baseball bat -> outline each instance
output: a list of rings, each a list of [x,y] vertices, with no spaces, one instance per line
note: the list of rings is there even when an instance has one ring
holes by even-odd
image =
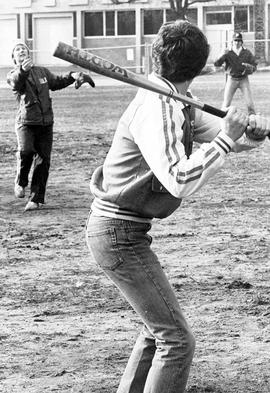
[[[79,49],[62,42],[59,42],[53,54],[56,57],[94,72],[123,82],[132,85],[146,89],[172,98],[211,114],[221,118],[226,117],[226,112],[214,107],[173,91],[150,81],[144,77],[139,75],[109,61],[91,53],[85,50]]]

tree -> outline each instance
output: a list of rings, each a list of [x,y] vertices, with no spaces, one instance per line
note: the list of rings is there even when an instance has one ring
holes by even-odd
[[[217,1],[215,0],[166,0],[169,4],[171,12],[170,18],[173,20],[180,19],[187,19],[187,13],[190,6],[197,3],[203,3]],[[110,0],[113,4],[117,5],[125,3],[136,3],[136,0]]]
[[[190,6],[197,3],[202,3],[214,1],[216,0],[168,0],[169,6],[170,4],[171,13],[171,17],[174,19],[187,19],[187,13]]]

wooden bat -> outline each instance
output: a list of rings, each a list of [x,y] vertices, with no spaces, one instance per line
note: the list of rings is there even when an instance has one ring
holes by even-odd
[[[80,49],[61,42],[59,42],[53,54],[54,56],[99,74],[142,88],[167,96],[199,109],[221,118],[226,117],[226,112],[214,107],[173,91],[169,89],[154,83],[145,78],[107,60],[97,56],[85,50]]]

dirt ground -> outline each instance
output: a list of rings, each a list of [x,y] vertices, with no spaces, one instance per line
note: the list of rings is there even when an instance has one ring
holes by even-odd
[[[135,92],[136,88],[99,86],[94,90],[84,87],[77,92],[72,88],[53,93],[55,117],[55,140],[47,196],[47,203],[41,211],[23,213],[26,200],[16,200],[13,195],[16,143],[13,130],[16,106],[11,91],[0,88],[1,113],[0,148],[0,230],[1,238],[0,261],[0,393],[115,393],[118,383],[141,325],[135,313],[94,263],[86,248],[84,230],[91,200],[89,181],[94,168],[102,162],[109,147],[118,118]],[[240,154],[230,154],[222,171],[199,192],[185,200],[181,208],[166,220],[154,220],[152,231],[153,245],[172,284],[197,340],[196,352],[187,389],[187,393],[270,393],[270,285],[269,280],[270,190],[270,144],[268,140],[262,149]],[[194,92],[211,104],[220,105],[224,80],[220,77],[208,76],[194,84]],[[253,80],[255,100],[262,112],[270,115],[270,111],[265,102],[270,93],[269,74]],[[235,97],[242,106],[241,96]]]

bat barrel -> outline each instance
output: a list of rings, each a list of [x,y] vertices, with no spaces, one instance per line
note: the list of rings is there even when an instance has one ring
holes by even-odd
[[[127,76],[125,70],[118,66],[97,56],[90,53],[85,50],[82,50],[69,45],[62,42],[59,42],[53,54],[54,56],[94,72],[107,76],[114,71],[114,79],[118,79],[121,80],[125,76]]]

